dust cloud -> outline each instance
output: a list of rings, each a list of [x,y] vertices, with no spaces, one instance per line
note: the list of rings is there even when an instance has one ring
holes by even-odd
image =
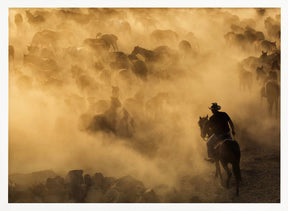
[[[268,146],[280,144],[280,125],[279,118],[269,114],[266,99],[260,96],[261,85],[256,79],[256,68],[246,69],[253,74],[251,89],[240,89],[239,65],[245,59],[251,56],[259,59],[262,49],[252,47],[254,43],[245,48],[243,44],[231,43],[225,39],[225,34],[232,31],[244,34],[247,26],[265,35],[265,39],[277,42],[277,49],[280,49],[280,40],[276,40],[274,34],[269,32],[269,26],[280,22],[280,9],[144,9],[120,9],[90,8],[70,9],[10,8],[9,13],[9,45],[14,47],[9,53],[9,173],[26,173],[46,169],[50,169],[63,174],[72,169],[82,169],[86,172],[97,172],[116,177],[131,175],[142,181],[149,187],[161,184],[174,185],[183,175],[203,175],[211,173],[211,165],[205,162],[206,152],[206,144],[201,138],[198,123],[199,116],[212,115],[208,108],[213,101],[222,106],[222,110],[228,113],[236,126],[236,137],[242,149],[249,143]],[[149,56],[145,57],[139,53],[132,53],[136,46],[151,50],[163,45],[164,57],[154,62]],[[274,22],[269,25],[266,20],[270,17]],[[137,64],[146,66],[138,71]],[[188,41],[188,44],[178,45],[183,40]]]

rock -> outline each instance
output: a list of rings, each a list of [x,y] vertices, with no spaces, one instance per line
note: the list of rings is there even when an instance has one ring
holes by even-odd
[[[102,188],[105,193],[112,185],[113,185],[116,180],[115,178],[111,177],[104,177],[103,180],[103,184]]]
[[[84,182],[82,174],[83,174],[83,170],[71,170],[66,177],[66,183],[75,184],[83,184]]]
[[[142,196],[145,191],[145,188],[142,182],[137,180],[130,176],[126,176],[121,178],[115,181],[115,182],[109,189],[105,195],[107,199],[114,202],[123,203],[133,203],[138,202],[140,201]]]
[[[63,177],[58,176],[54,178],[48,178],[46,181],[46,186],[47,190],[44,195],[43,200],[46,203],[55,203],[68,202],[69,194],[69,192],[65,184],[64,179]]]
[[[105,203],[118,203],[120,202],[119,197],[120,199],[120,195],[119,191],[114,188],[110,188],[106,193],[104,197]]]
[[[85,174],[84,177],[84,184],[88,187],[90,187],[92,184],[92,179],[90,175],[89,174]]]
[[[102,190],[93,188],[92,186],[87,192],[87,194],[85,200],[86,203],[101,203],[105,202],[104,194],[103,194]]]
[[[93,177],[92,178],[92,185],[96,188],[102,189],[103,187],[104,180],[104,176],[100,173],[95,173]]]
[[[30,192],[35,196],[41,198],[42,200],[44,196],[47,192],[47,188],[44,184],[40,183],[41,184],[33,185],[33,186],[29,188]]]
[[[59,189],[63,189],[64,187],[64,178],[59,176],[57,176],[53,178],[47,178],[46,182],[46,186],[48,190],[55,190],[57,191]]]
[[[84,184],[83,175],[82,177],[83,171],[84,170],[72,170],[71,172],[70,170],[66,178],[66,181],[68,184],[69,200],[70,198],[71,202],[77,202],[81,203],[84,202],[84,199],[86,195],[87,191],[86,185]]]
[[[143,193],[142,198],[140,202],[149,203],[159,203],[160,201],[159,197],[157,195],[153,189],[148,189]]]
[[[137,180],[131,176],[127,176],[117,179],[113,177],[104,177],[101,173],[97,173],[92,177],[88,174],[83,175],[83,170],[70,170],[64,180],[62,176],[48,177],[45,182],[32,185],[28,188],[22,186],[18,186],[9,179],[9,202],[15,202],[32,203],[36,202],[49,203],[109,203],[156,203],[161,201],[156,193],[153,189],[146,189],[141,181]]]

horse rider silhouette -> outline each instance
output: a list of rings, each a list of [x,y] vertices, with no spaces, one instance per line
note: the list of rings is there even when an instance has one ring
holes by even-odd
[[[227,139],[232,139],[229,126],[229,124],[232,130],[232,135],[235,136],[235,131],[233,123],[231,119],[228,114],[224,112],[220,112],[221,106],[216,103],[212,103],[212,105],[209,109],[211,110],[213,114],[209,119],[209,121],[207,126],[211,131],[212,135],[209,138],[207,142],[207,147],[208,157],[207,161],[214,162],[214,152],[213,148],[221,141]]]

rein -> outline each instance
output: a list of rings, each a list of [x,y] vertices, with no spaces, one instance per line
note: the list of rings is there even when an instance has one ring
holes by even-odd
[[[210,137],[206,138],[206,134],[207,135],[209,136],[209,135],[207,131],[207,130],[206,126],[208,122],[206,119],[205,123],[204,121],[201,128],[200,126],[201,132],[201,136],[203,140],[207,142],[209,138]],[[202,135],[203,133],[205,136],[203,138]]]

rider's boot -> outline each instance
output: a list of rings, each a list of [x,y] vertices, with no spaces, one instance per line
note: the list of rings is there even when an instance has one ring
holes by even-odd
[[[208,146],[208,151],[207,149],[208,154],[208,158],[205,158],[205,160],[210,162],[213,163],[215,162],[214,156],[212,151]]]

